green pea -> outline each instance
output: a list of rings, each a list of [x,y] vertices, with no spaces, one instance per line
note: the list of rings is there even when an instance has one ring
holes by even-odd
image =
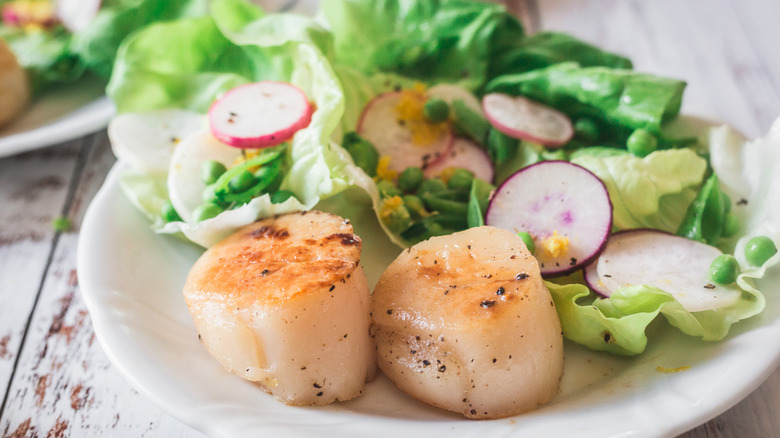
[[[388,180],[383,179],[377,183],[377,187],[382,198],[389,198],[395,196],[401,196],[402,194],[401,190],[397,187],[396,187],[394,183]]]
[[[193,220],[196,222],[200,222],[217,216],[224,210],[219,206],[213,203],[204,203],[195,208],[193,212]]]
[[[397,234],[402,232],[411,226],[411,217],[409,212],[403,204],[401,204],[390,208],[382,208],[381,213],[382,221],[390,231]]]
[[[254,175],[248,170],[244,170],[231,179],[228,185],[229,189],[234,193],[239,193],[249,189],[254,185],[257,181]]]
[[[474,174],[470,171],[462,168],[455,168],[447,183],[447,188],[458,191],[466,191],[470,190],[472,182],[474,178]]]
[[[412,195],[404,195],[402,198],[405,206],[409,212],[412,219],[416,220],[421,218],[427,215],[428,213],[422,200],[418,196]]]
[[[282,203],[286,201],[291,198],[295,198],[295,194],[293,192],[286,190],[279,190],[270,195],[270,199],[273,204],[277,204]]]
[[[449,106],[447,102],[439,98],[433,97],[428,99],[423,108],[423,114],[426,119],[433,123],[440,123],[446,121],[449,117]]]
[[[162,220],[167,223],[170,222],[174,222],[181,221],[181,218],[173,206],[170,200],[167,200],[163,203],[160,214]]]
[[[763,236],[757,236],[750,239],[747,243],[745,249],[745,257],[750,264],[754,266],[761,266],[770,258],[778,252],[775,244],[769,237]]]
[[[379,160],[379,154],[374,146],[368,141],[354,132],[346,133],[342,142],[342,147],[348,151],[356,165],[362,169],[366,174],[372,177],[376,176],[376,170]]]
[[[204,183],[208,185],[216,182],[219,177],[226,172],[226,168],[224,164],[214,160],[208,160],[203,163],[201,167],[201,178]]]
[[[448,189],[441,179],[437,178],[433,178],[423,181],[422,183],[417,191],[417,194],[420,195],[424,193],[436,193],[444,191]]]
[[[738,218],[733,213],[728,213],[725,218],[724,226],[722,232],[721,236],[725,238],[732,237],[738,233],[740,228],[740,224]]]
[[[528,232],[518,232],[517,234],[524,242],[529,252],[533,254],[535,251],[535,244],[531,236]]]
[[[735,257],[728,254],[721,254],[712,261],[709,271],[710,279],[714,282],[720,284],[730,284],[735,281],[739,273],[739,266]]]
[[[411,193],[416,191],[422,183],[424,179],[423,171],[418,167],[408,167],[399,175],[397,183],[399,189],[406,193]]]
[[[656,137],[644,129],[636,129],[629,137],[627,141],[627,149],[634,155],[638,157],[644,157],[655,151],[657,149],[658,143]]]
[[[574,123],[575,136],[580,139],[588,143],[596,143],[599,139],[599,129],[595,122],[588,118],[580,118]]]

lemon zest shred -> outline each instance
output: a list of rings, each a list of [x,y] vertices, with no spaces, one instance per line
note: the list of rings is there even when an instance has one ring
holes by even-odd
[[[568,251],[570,241],[568,237],[560,235],[556,229],[552,235],[545,238],[541,245],[545,252],[553,258],[556,258],[565,255]]]
[[[381,156],[378,162],[376,170],[377,179],[384,179],[390,181],[395,180],[397,176],[397,172],[389,168],[390,163],[392,158],[391,156]]]
[[[683,371],[685,371],[691,368],[690,366],[683,366],[671,368],[669,368],[661,366],[657,366],[656,371],[669,374],[671,373],[675,373]]]

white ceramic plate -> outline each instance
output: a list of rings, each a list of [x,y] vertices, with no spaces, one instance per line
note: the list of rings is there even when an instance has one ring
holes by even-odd
[[[114,107],[108,98],[104,96],[105,83],[91,78],[85,78],[77,82],[50,90],[35,100],[29,108],[9,125],[0,129],[0,158],[11,155],[68,141],[99,130],[105,127],[114,113]]]
[[[220,437],[366,437],[540,437],[649,437],[677,435],[723,412],[753,391],[777,367],[780,357],[777,341],[780,337],[780,276],[777,269],[761,285],[766,292],[767,306],[762,315],[736,325],[727,339],[718,343],[705,343],[679,333],[660,319],[650,326],[648,350],[637,358],[623,358],[589,351],[567,342],[562,391],[551,403],[532,413],[502,420],[474,421],[424,405],[399,392],[384,376],[369,384],[362,398],[319,408],[287,407],[258,388],[224,372],[202,347],[180,292],[188,270],[200,253],[200,249],[171,237],[152,234],[147,222],[122,195],[118,184],[119,164],[112,172],[90,207],[83,223],[78,258],[80,285],[99,340],[111,360],[136,388],[181,421],[210,435]],[[372,285],[384,267],[398,252],[378,229],[373,214],[348,195],[327,205],[350,217],[364,240],[363,262]],[[687,366],[691,369],[667,374],[658,370]]]

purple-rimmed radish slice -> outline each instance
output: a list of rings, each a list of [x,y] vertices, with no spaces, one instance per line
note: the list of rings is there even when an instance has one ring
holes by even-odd
[[[529,232],[536,247],[535,255],[540,264],[542,274],[548,276],[563,275],[581,268],[597,257],[607,241],[612,226],[612,205],[606,188],[601,180],[585,168],[565,161],[544,161],[522,169],[511,176],[497,189],[488,207],[485,220],[486,224],[516,232]]]
[[[484,113],[488,121],[499,131],[510,137],[541,144],[549,148],[557,148],[570,141],[574,134],[574,128],[569,118],[564,114],[554,109],[521,96],[512,96],[500,93],[492,93],[484,96],[482,102]]]
[[[591,290],[602,297],[607,298],[611,295],[611,291],[606,287],[599,277],[598,273],[597,264],[598,259],[596,259],[583,268],[583,277],[586,284]]]
[[[362,113],[357,128],[357,133],[373,144],[381,156],[391,156],[388,168],[395,171],[400,172],[409,167],[420,167],[424,169],[434,164],[445,156],[451,149],[454,138],[449,127],[442,125],[444,129],[433,130],[438,134],[422,145],[416,142],[414,129],[425,128],[418,125],[423,121],[417,121],[417,128],[400,118],[399,109],[404,92],[389,92],[377,96],[367,104]]]
[[[302,90],[289,83],[270,81],[263,81],[237,87],[225,93],[211,105],[208,113],[211,130],[214,136],[225,144],[239,148],[259,148],[275,146],[288,140],[299,130],[309,125],[313,111],[313,107]]]
[[[612,293],[623,287],[634,285],[651,285],[670,293],[689,312],[712,310],[733,304],[741,298],[741,291],[735,284],[723,285],[712,282],[709,278],[709,269],[712,261],[723,253],[717,248],[695,241],[656,230],[632,230],[614,234],[597,260],[597,269],[600,282]]]
[[[432,178],[441,174],[445,169],[453,167],[466,169],[472,172],[474,176],[488,182],[492,182],[494,175],[494,167],[486,151],[481,147],[475,143],[467,139],[458,137],[454,140],[452,148],[443,158],[425,169],[424,174],[426,178]]]

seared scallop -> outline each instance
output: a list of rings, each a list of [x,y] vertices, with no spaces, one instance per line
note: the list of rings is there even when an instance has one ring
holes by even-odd
[[[372,296],[373,332],[377,346],[379,367],[401,390],[426,403],[476,419],[501,418],[534,409],[557,394],[563,367],[563,346],[561,326],[550,294],[542,282],[537,261],[527,250],[521,238],[506,230],[490,227],[479,227],[422,242],[404,251],[381,276]]]
[[[4,125],[19,114],[28,103],[30,99],[30,87],[26,73],[17,60],[15,55],[4,40],[0,37],[0,126]]]
[[[293,405],[321,405],[351,399],[361,394],[365,384],[375,373],[374,345],[369,335],[369,289],[360,263],[361,239],[355,235],[349,221],[328,213],[313,212],[295,213],[263,220],[244,227],[204,253],[190,271],[184,289],[184,296],[202,341],[211,354],[230,372],[258,384],[282,402]]]

